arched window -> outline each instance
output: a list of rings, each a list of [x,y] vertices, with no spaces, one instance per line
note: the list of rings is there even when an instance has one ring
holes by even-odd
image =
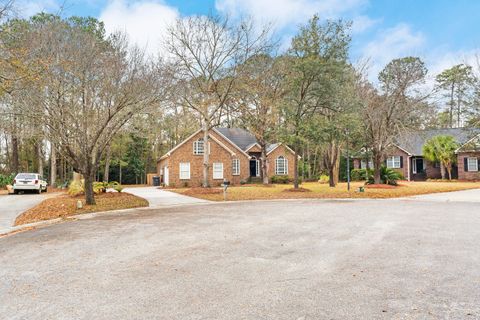
[[[204,142],[202,138],[199,139],[193,142],[193,154],[196,155],[203,155],[204,153]]]
[[[275,164],[275,174],[278,175],[287,175],[288,173],[288,161],[284,156],[280,156],[276,159]]]

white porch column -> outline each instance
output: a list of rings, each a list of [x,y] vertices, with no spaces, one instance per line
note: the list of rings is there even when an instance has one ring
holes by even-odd
[[[410,181],[411,181],[410,172],[411,156],[408,156],[407,159],[407,180]]]

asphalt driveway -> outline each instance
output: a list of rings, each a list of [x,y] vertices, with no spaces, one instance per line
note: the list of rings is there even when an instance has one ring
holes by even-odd
[[[27,194],[13,195],[0,195],[0,234],[9,232],[13,226],[15,220],[18,215],[43,201],[48,194],[33,194],[25,193]]]
[[[0,319],[382,319],[480,319],[480,214],[478,203],[462,202],[457,203],[410,201],[339,201],[297,200],[206,205],[142,210],[126,215],[106,215],[87,220],[74,221],[0,238]]]

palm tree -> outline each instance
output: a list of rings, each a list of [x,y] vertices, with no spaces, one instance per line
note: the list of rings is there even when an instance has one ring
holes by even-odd
[[[458,147],[458,144],[452,136],[443,135],[439,135],[429,139],[423,147],[423,154],[425,159],[432,162],[439,162],[440,166],[442,179],[445,179],[445,168],[447,172],[449,180],[451,180],[451,176],[452,166],[456,161],[455,151]]]

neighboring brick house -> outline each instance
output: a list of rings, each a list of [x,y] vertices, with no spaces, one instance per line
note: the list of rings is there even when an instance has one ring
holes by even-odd
[[[476,168],[473,164],[475,159],[480,159],[479,129],[463,128],[451,128],[449,129],[442,129],[424,130],[406,133],[396,139],[396,143],[391,148],[385,161],[385,165],[389,168],[399,171],[407,180],[416,180],[437,179],[441,178],[440,163],[433,163],[423,158],[423,145],[430,139],[436,136],[443,135],[453,136],[457,142],[461,146],[457,151],[457,164],[452,167],[452,178],[463,180],[480,180],[480,175],[478,171],[478,160]],[[353,158],[353,167],[357,169],[369,167],[373,167],[371,161],[367,164],[366,159],[357,158]],[[468,166],[466,160],[470,162],[470,171]]]
[[[458,161],[458,180],[480,180],[480,133],[459,147],[456,152]]]
[[[209,149],[209,183],[213,186],[220,185],[226,179],[235,185],[252,178],[260,177],[261,166],[260,162],[261,148],[254,136],[246,130],[238,128],[212,128],[209,133],[209,142],[208,149],[203,142],[203,133],[201,129],[197,131],[160,158],[157,163],[157,172],[160,176],[163,183],[168,186],[201,186],[203,179],[203,152]],[[275,175],[285,175],[292,178],[294,170],[294,152],[287,146],[280,143],[267,145],[267,174],[269,178]]]

